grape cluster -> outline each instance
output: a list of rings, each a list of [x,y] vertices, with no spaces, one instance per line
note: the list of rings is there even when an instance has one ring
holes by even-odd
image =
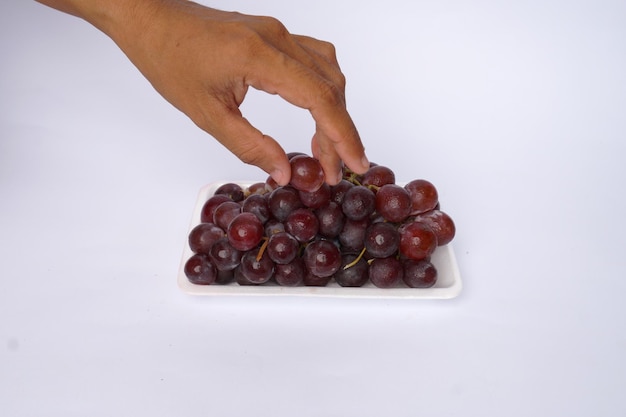
[[[399,287],[426,288],[433,286],[437,280],[437,270],[429,259],[438,246],[447,245],[455,236],[455,226],[451,217],[440,209],[438,193],[433,184],[423,179],[413,180],[402,186],[396,184],[394,172],[386,166],[373,164],[365,174],[359,176],[344,167],[343,179],[333,187],[325,183],[323,171],[317,160],[303,153],[293,153],[289,155],[292,169],[292,180],[287,186],[279,186],[270,179],[246,187],[233,183],[222,184],[202,206],[200,223],[191,230],[187,239],[193,255],[185,262],[184,272],[191,283],[201,285],[237,283],[241,285],[326,286],[332,281],[343,287],[360,287],[369,282],[379,288],[395,288]]]

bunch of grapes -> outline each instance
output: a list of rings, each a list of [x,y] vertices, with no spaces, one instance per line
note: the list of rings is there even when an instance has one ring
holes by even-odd
[[[202,207],[200,223],[189,233],[189,245],[193,254],[186,262],[184,270],[190,282],[200,285],[237,283],[241,285],[325,286],[333,281],[343,287],[361,287],[369,282],[379,288],[395,288],[399,287],[426,288],[433,286],[437,280],[437,270],[430,260],[437,247],[448,244],[455,236],[455,226],[451,217],[440,209],[438,193],[433,184],[423,179],[412,180],[403,186],[396,184],[394,172],[386,166],[373,164],[365,174],[358,175],[345,168],[342,181],[332,187],[324,182],[323,170],[317,160],[303,153],[291,153],[292,180],[287,186],[278,186],[271,178],[245,188],[232,182],[221,185]]]

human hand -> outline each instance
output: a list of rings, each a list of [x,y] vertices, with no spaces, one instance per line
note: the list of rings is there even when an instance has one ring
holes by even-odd
[[[281,97],[292,104],[309,110],[315,121],[315,132],[312,139],[312,154],[321,162],[328,184],[337,183],[340,179],[342,160],[353,172],[364,173],[368,165],[359,135],[346,109],[345,96],[345,80],[337,62],[333,45],[309,37],[293,35],[276,19],[215,10],[186,0],[114,0],[98,7],[107,9],[101,13],[73,12],[94,24],[110,36],[163,97],[188,116],[201,128],[213,136],[244,162],[255,165],[267,172],[282,186],[290,180],[291,170],[286,154],[277,141],[257,129],[246,120],[239,110],[249,86]],[[75,0],[46,0],[60,2]]]

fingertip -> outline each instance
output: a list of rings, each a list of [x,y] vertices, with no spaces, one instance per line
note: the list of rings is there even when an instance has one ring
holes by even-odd
[[[286,171],[284,167],[276,167],[269,173],[273,180],[280,186],[284,186],[288,184],[290,180],[290,172]]]

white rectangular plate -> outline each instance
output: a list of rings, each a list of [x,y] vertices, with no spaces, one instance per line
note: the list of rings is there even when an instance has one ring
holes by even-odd
[[[400,288],[380,289],[369,283],[360,288],[341,287],[333,281],[324,287],[283,287],[278,285],[268,284],[257,286],[241,286],[235,283],[224,285],[198,285],[190,283],[184,272],[185,262],[193,255],[186,241],[178,273],[178,284],[183,292],[194,295],[215,296],[229,295],[254,296],[297,296],[320,297],[369,298],[446,299],[457,297],[462,288],[462,284],[454,252],[451,244],[438,247],[432,256],[431,260],[438,272],[438,278],[436,283],[433,287],[424,289],[408,288]],[[209,183],[200,189],[192,217],[188,233],[200,222],[200,214],[203,206],[207,199],[214,194],[217,188],[226,182]],[[227,181],[237,183],[243,186],[252,184],[248,181]]]

